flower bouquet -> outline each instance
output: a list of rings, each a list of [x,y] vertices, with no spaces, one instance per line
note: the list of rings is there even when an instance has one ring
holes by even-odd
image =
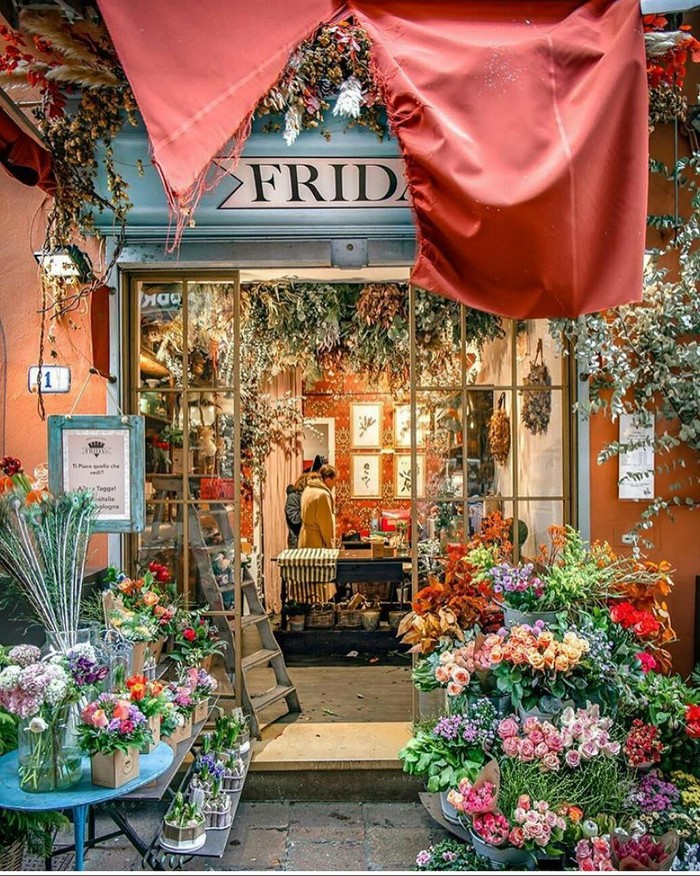
[[[171,699],[167,698],[164,711],[161,717],[160,728],[160,739],[164,742],[175,752],[179,743],[185,739],[189,738],[189,734],[185,735],[184,727],[185,723],[185,718],[180,711],[176,708],[175,704]]]
[[[639,770],[649,770],[656,764],[660,762],[666,748],[660,738],[660,731],[656,726],[646,723],[635,717],[624,744],[624,753],[628,764]]]
[[[222,653],[225,647],[225,643],[220,641],[213,626],[204,618],[195,612],[176,630],[172,658],[185,666],[194,667],[201,666],[208,670],[214,656]]]
[[[82,755],[76,737],[76,725],[72,709],[83,695],[96,689],[107,673],[107,668],[99,665],[92,647],[87,643],[77,645],[66,653],[54,654],[42,660],[40,649],[30,645],[20,645],[10,650],[6,658],[8,665],[0,673],[0,706],[19,718],[19,776],[20,786],[24,791],[41,792],[67,788],[79,781],[82,774]]]
[[[205,720],[209,712],[209,698],[219,686],[215,678],[204,669],[191,666],[185,670],[181,677],[181,684],[189,689],[196,705],[193,714],[193,725]]]
[[[192,733],[193,715],[196,705],[191,689],[188,685],[171,682],[166,689],[166,696],[171,704],[177,716],[177,726],[170,739],[165,741],[176,744],[190,737]]]
[[[92,784],[115,789],[139,776],[139,751],[151,738],[146,717],[136,705],[128,699],[114,694],[102,694],[81,712],[82,725],[78,728],[81,744],[91,757]]]
[[[630,836],[618,830],[611,840],[611,860],[616,870],[639,871],[667,871],[671,869],[678,851],[679,841],[678,834],[674,831],[669,831],[657,840],[647,833],[639,836]]]
[[[151,737],[141,749],[141,753],[148,754],[155,750],[160,741],[161,735],[161,719],[167,710],[168,699],[165,690],[165,685],[159,681],[148,681],[144,675],[132,675],[125,683],[129,699],[136,704],[146,718]]]

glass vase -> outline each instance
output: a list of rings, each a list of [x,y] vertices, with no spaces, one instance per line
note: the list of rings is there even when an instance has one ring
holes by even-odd
[[[39,718],[25,719],[20,722],[18,736],[19,785],[22,790],[33,793],[63,790],[79,782],[82,776],[82,755],[78,742],[77,730],[78,722],[78,708],[76,704],[56,708],[50,720]]]

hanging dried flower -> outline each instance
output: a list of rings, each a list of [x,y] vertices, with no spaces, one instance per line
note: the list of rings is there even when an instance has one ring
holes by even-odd
[[[547,431],[551,415],[552,399],[550,390],[538,388],[521,390],[521,419],[526,429],[534,435],[539,433],[543,434]],[[551,386],[551,376],[549,370],[543,360],[543,349],[542,340],[539,338],[535,357],[532,361],[528,374],[524,378],[524,386],[539,387]]]
[[[511,426],[509,417],[505,409],[505,393],[502,392],[499,398],[498,404],[496,409],[489,420],[488,433],[488,441],[491,455],[497,464],[501,465],[505,465],[509,456],[511,441]]]
[[[354,118],[358,118],[361,112],[362,98],[362,85],[354,75],[342,82],[333,112],[334,116],[344,116]]]
[[[283,136],[287,146],[291,146],[297,139],[301,130],[301,119],[302,111],[300,106],[295,104],[286,111],[285,118],[285,127]]]

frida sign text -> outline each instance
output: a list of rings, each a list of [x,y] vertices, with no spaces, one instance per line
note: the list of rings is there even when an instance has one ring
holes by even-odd
[[[240,209],[333,208],[373,208],[409,207],[409,198],[401,158],[338,158],[271,157],[267,158],[242,158],[234,170],[229,170],[228,182],[235,185],[234,189],[218,207],[223,210]],[[232,163],[222,159],[217,163],[224,169],[229,169]]]

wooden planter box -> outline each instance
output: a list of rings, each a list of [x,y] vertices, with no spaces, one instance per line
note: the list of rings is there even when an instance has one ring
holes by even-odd
[[[109,755],[95,754],[91,755],[91,772],[92,784],[100,787],[117,788],[137,778],[140,770],[139,759],[139,751],[135,748],[130,748],[128,753],[119,750]]]
[[[166,640],[165,636],[155,641],[147,643],[148,649],[151,653],[156,664],[159,662],[163,649]]]
[[[166,742],[173,751],[175,751],[179,743],[190,738],[192,734],[192,716],[190,715],[183,726],[176,728],[170,736],[162,737],[162,741]]]
[[[160,715],[148,717],[148,727],[152,734],[153,739],[152,743],[148,743],[141,749],[141,753],[145,754],[149,754],[153,752],[160,742],[161,738],[160,733],[160,723],[161,725]]]
[[[209,712],[209,697],[207,697],[197,704],[192,717],[192,723],[196,724],[206,719]]]

